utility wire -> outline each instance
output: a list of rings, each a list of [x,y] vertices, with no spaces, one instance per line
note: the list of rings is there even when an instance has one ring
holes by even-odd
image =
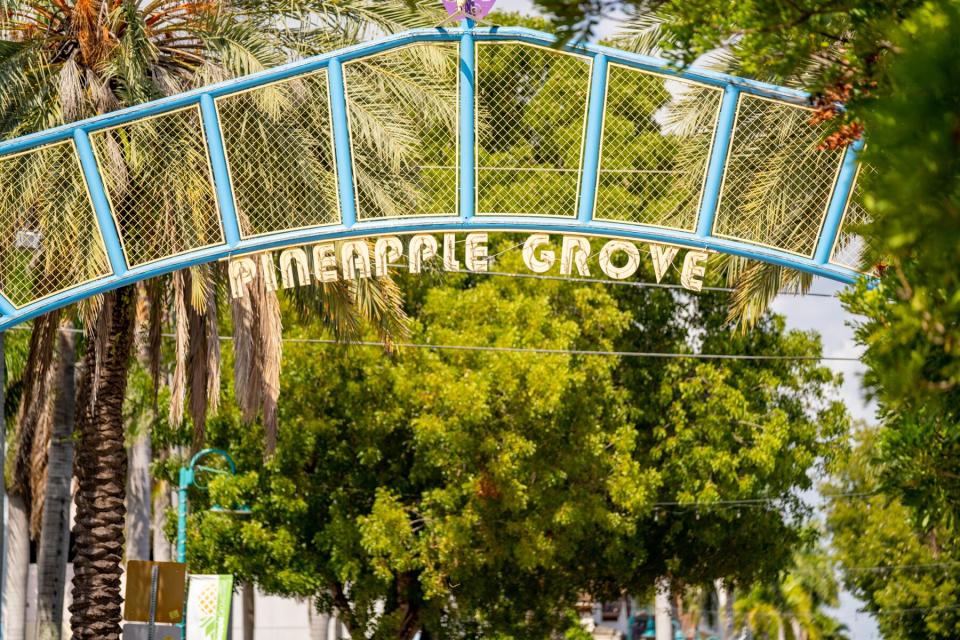
[[[629,351],[565,349],[527,347],[503,347],[489,346],[377,341],[367,340],[338,340],[334,339],[282,338],[283,343],[316,344],[321,345],[375,347],[379,348],[392,347],[416,349],[503,353],[524,353],[546,355],[571,355],[639,358],[725,360],[774,361],[838,361],[859,362],[861,358],[855,357],[831,356],[801,356],[754,354],[725,354]],[[220,340],[231,341],[233,337],[221,336]],[[167,337],[173,337],[172,334],[163,334]]]
[[[538,274],[515,273],[495,271],[469,271],[463,273],[471,275],[486,275],[504,277],[585,283],[627,286],[638,288],[655,288],[677,290],[688,290],[680,284],[644,282],[620,280],[610,280],[598,278],[559,276]],[[837,298],[834,294],[815,292],[806,293],[791,291],[780,291],[777,295],[789,295],[801,297],[811,297],[831,299]],[[736,289],[728,287],[720,287],[704,286],[701,291],[732,293]]]
[[[952,610],[956,610],[960,609],[960,605],[943,605],[939,606],[921,607],[899,608],[887,609],[875,611],[868,610],[863,612],[872,615],[888,615],[908,613],[921,613],[935,611]]]
[[[880,573],[892,570],[920,570],[944,568],[960,567],[960,562],[937,562],[935,563],[903,564],[884,565],[857,567],[844,567],[841,563],[840,568],[845,571],[870,573]]]
[[[559,276],[555,275],[505,272],[492,270],[475,271],[450,272],[437,268],[433,273],[446,273],[470,275],[506,277],[584,283],[626,286],[641,288],[654,288],[674,290],[689,290],[681,285],[669,283],[633,281],[585,277]],[[780,290],[777,295],[831,299],[836,299],[836,294],[821,292],[808,292]],[[520,242],[489,256],[484,260],[490,265],[494,264],[499,256],[522,247],[524,243]],[[703,286],[701,291],[728,293],[734,293],[736,289],[731,287]],[[402,261],[388,264],[391,268],[404,269],[410,266]],[[458,240],[456,244],[465,244],[467,240]],[[597,256],[598,252],[591,255],[591,259]]]
[[[698,507],[725,506],[729,505],[740,506],[745,506],[778,502],[792,496],[781,496],[779,497],[757,498],[751,498],[731,500],[720,500],[708,502],[684,502],[680,501],[662,502],[654,503],[653,506],[658,507]],[[818,494],[818,497],[826,499],[842,499],[872,497],[879,494],[876,492],[848,492],[844,493]]]
[[[282,343],[299,344],[312,344],[328,346],[353,346],[383,348],[392,347],[416,349],[503,353],[525,353],[541,355],[566,355],[642,358],[679,359],[769,361],[832,361],[861,362],[859,357],[827,356],[803,356],[752,354],[725,354],[596,350],[543,348],[529,347],[502,347],[475,345],[461,345],[380,341],[295,338],[282,338]],[[86,333],[82,328],[60,328],[60,331],[79,334]],[[19,326],[8,329],[8,331],[32,331],[30,327]],[[218,336],[222,342],[233,342],[232,336]],[[165,332],[161,337],[173,339],[176,335]]]

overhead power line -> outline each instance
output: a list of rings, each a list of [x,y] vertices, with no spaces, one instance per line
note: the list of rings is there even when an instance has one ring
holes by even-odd
[[[415,349],[502,353],[525,353],[537,355],[565,355],[640,358],[718,360],[775,361],[828,361],[859,362],[861,358],[838,356],[804,356],[760,354],[726,354],[597,350],[543,348],[533,347],[505,347],[489,346],[377,341],[367,340],[344,340],[313,338],[282,338],[282,343],[297,344],[311,344],[327,346],[352,346],[382,348],[390,347]],[[61,328],[62,331],[80,334],[86,333],[83,329],[75,328],[71,329]],[[7,330],[24,331],[32,331],[30,327],[14,327]],[[222,342],[233,342],[232,336],[219,336]],[[175,338],[174,334],[165,333],[161,336],[170,339]]]
[[[384,348],[391,347],[415,349],[502,353],[523,353],[543,355],[567,355],[642,358],[724,360],[779,361],[836,361],[859,362],[861,358],[838,356],[817,356],[754,354],[727,354],[631,351],[564,349],[529,347],[504,347],[490,346],[376,341],[368,340],[340,340],[332,339],[284,338],[283,343],[371,347]],[[232,341],[231,337],[222,335],[221,340]],[[164,334],[169,338],[173,334]]]
[[[627,286],[638,288],[653,288],[688,291],[688,289],[678,284],[606,279],[599,278],[562,276],[539,274],[516,273],[496,271],[463,272],[464,273],[471,275],[483,275],[518,278],[610,285]],[[780,291],[777,295],[783,295],[832,299],[837,298],[834,294],[819,292],[811,292],[805,293],[794,291]],[[735,292],[735,288],[727,287],[703,286],[701,291],[729,293]]]
[[[683,507],[706,508],[714,506],[745,506],[769,504],[779,502],[792,496],[781,496],[777,497],[765,497],[710,501],[690,502],[678,501],[662,502],[654,503],[653,506],[658,507]],[[825,499],[843,499],[872,497],[878,495],[878,492],[853,492],[822,494],[818,494],[818,497]]]
[[[871,573],[881,573],[894,570],[915,571],[934,569],[943,569],[960,568],[960,562],[943,562],[908,564],[899,564],[856,567],[844,567],[841,563],[840,568],[845,571]]]

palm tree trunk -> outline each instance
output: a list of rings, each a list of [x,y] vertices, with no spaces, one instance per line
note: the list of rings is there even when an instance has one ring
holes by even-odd
[[[74,562],[73,601],[70,607],[73,640],[119,640],[122,597],[120,591],[121,563],[123,559],[127,462],[124,434],[123,405],[132,350],[134,324],[134,288],[125,287],[104,295],[99,320],[92,329],[92,342],[84,358],[86,373],[78,391],[77,423],[80,436],[77,446],[75,467],[79,485],[76,495],[76,554]]]
[[[48,456],[45,497],[38,553],[38,593],[35,637],[39,640],[59,640],[61,636],[67,558],[69,547],[71,486],[73,467],[73,433],[75,413],[75,337],[68,324],[67,331],[61,331],[58,338],[58,371],[52,430]]]
[[[130,449],[130,466],[128,480],[127,507],[127,545],[126,554],[127,560],[150,560],[151,532],[151,479],[149,467],[152,455],[149,432],[139,434]]]
[[[734,612],[734,600],[733,587],[726,581],[718,578],[715,582],[718,603],[720,627],[720,636],[722,640],[733,640],[735,631]]]
[[[327,614],[324,614],[317,611],[315,599],[309,600],[309,618],[310,640],[328,640],[328,632],[331,617]]]
[[[672,627],[670,597],[670,583],[669,578],[664,577],[657,580],[655,600],[655,618],[656,640],[672,640],[674,635]]]
[[[254,640],[255,626],[255,586],[250,582],[245,582],[242,587],[242,618],[243,640]]]
[[[14,463],[11,475],[12,484],[9,488],[9,510],[7,558],[7,580],[4,586],[4,615],[7,638],[24,638],[26,594],[29,560],[31,493],[36,484],[31,481],[32,459],[35,437],[42,418],[50,418],[44,413],[53,406],[46,401],[52,386],[51,368],[60,312],[50,312],[34,321],[24,376],[24,384],[18,411]]]
[[[795,640],[807,640],[807,634],[799,619],[793,618],[790,621],[793,638]]]
[[[8,513],[6,559],[6,578],[3,591],[3,610],[4,632],[3,637],[7,640],[24,640],[26,631],[25,624],[27,584],[30,552],[29,545],[29,516],[23,495],[17,494],[8,494]]]
[[[158,562],[166,562],[171,561],[173,556],[171,543],[164,534],[164,526],[166,514],[172,503],[169,488],[165,481],[160,481],[153,499],[152,522],[152,539],[153,559]]]

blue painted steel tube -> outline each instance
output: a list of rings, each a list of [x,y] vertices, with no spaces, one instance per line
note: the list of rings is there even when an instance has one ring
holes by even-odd
[[[389,234],[436,233],[463,231],[463,223],[458,217],[419,217],[408,219],[375,219],[358,222],[350,229],[340,225],[329,225],[289,231],[244,239],[234,250],[221,244],[166,258],[132,269],[121,277],[111,276],[100,278],[32,303],[0,317],[0,332],[47,312],[116,288],[194,265],[208,263],[238,255],[312,243]],[[727,238],[710,237],[702,238],[688,232],[635,224],[592,220],[585,224],[573,219],[560,219],[532,216],[483,216],[474,219],[470,230],[493,232],[583,234],[712,250],[777,264],[845,283],[855,282],[860,276],[856,271],[839,265],[814,263],[812,259],[771,248]]]
[[[356,222],[356,207],[351,145],[342,64],[338,58],[334,58],[329,61],[328,74],[335,154],[341,221],[344,227],[352,227]]]
[[[417,29],[385,37],[372,42],[363,43],[311,58],[290,63],[258,73],[217,83],[210,86],[61,126],[0,143],[0,156],[21,151],[45,144],[69,139],[77,127],[90,131],[118,125],[142,118],[197,104],[205,93],[215,98],[239,92],[324,68],[335,58],[342,62],[383,53],[416,42],[457,42],[466,30],[459,28],[447,29]],[[565,51],[587,55],[606,55],[611,61],[662,74],[695,81],[718,87],[733,86],[749,93],[800,104],[808,104],[809,94],[793,89],[705,70],[678,69],[665,60],[593,44],[575,43],[562,46]],[[539,45],[556,46],[556,37],[549,34],[519,27],[498,27],[469,29],[476,41],[513,41]]]
[[[588,222],[593,218],[595,207],[598,184],[600,156],[601,150],[608,70],[608,59],[603,53],[594,57],[591,78],[586,134],[584,145],[578,217],[579,222]]]
[[[739,99],[740,89],[732,84],[725,87],[709,162],[703,196],[700,205],[696,233],[698,237],[708,237],[712,235],[713,227],[719,201],[726,161],[730,147]]]
[[[95,213],[99,228],[112,270],[116,276],[123,276],[128,269],[122,246],[114,220],[111,214],[111,209],[88,135],[83,129],[75,129],[73,137]]]
[[[825,264],[829,262],[835,242],[852,189],[858,166],[858,154],[864,145],[862,139],[857,141],[846,149],[828,208],[827,213],[814,256],[814,261],[818,264]]]
[[[16,308],[6,296],[0,293],[0,315],[7,316],[13,315],[17,312]],[[0,640],[2,640],[2,636],[0,636]]]
[[[183,563],[186,562],[186,533],[188,509],[188,489],[193,479],[192,469],[186,468],[181,468],[179,472],[178,501],[178,513],[177,546],[176,550],[177,556],[177,562]]]
[[[181,468],[179,472],[178,499],[177,543],[176,544],[176,561],[180,563],[186,563],[186,535],[188,508],[188,489],[193,480],[193,474],[191,469],[187,468]],[[177,625],[180,629],[181,633],[181,638],[186,638],[186,615]],[[184,615],[186,610],[186,603],[184,603]]]
[[[458,200],[460,217],[466,221],[474,216],[476,205],[476,120],[475,116],[476,98],[476,56],[474,39],[472,33],[466,32],[461,36],[459,52],[459,188]]]
[[[200,104],[205,137],[212,169],[220,215],[225,241],[228,246],[233,247],[239,243],[240,239],[239,223],[236,210],[222,136],[215,102],[209,94],[205,94],[201,97]]]

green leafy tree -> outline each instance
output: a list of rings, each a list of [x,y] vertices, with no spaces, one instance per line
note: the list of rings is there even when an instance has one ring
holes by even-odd
[[[665,53],[687,65],[699,56],[722,47],[733,48],[743,62],[743,72],[754,77],[767,77],[773,74],[786,78],[805,72],[801,82],[816,95],[825,115],[850,122],[830,104],[836,100],[857,102],[877,96],[877,89],[885,86],[885,67],[889,54],[897,52],[897,45],[891,41],[890,33],[924,2],[920,0],[896,0],[888,2],[864,2],[860,0],[801,0],[797,2],[778,2],[774,0],[752,0],[731,5],[723,0],[697,0],[690,2],[675,0],[593,0],[576,3],[559,0],[535,0],[535,4],[549,14],[562,32],[570,36],[592,32],[603,17],[626,11],[627,18],[642,18],[652,13],[664,16],[666,22],[661,43]],[[857,135],[860,127],[847,127],[845,135]]]
[[[960,428],[960,333],[960,299],[957,295],[960,222],[960,76],[954,66],[943,62],[952,58],[960,30],[960,4],[953,2],[929,5],[906,22],[893,41],[901,52],[889,71],[895,92],[873,108],[866,121],[871,133],[866,160],[877,170],[867,178],[866,204],[874,220],[866,230],[873,255],[886,258],[889,266],[877,287],[863,286],[845,298],[850,311],[864,317],[856,329],[859,342],[866,346],[867,385],[878,401],[884,428],[878,442],[883,462],[883,486],[899,495],[905,503],[919,510],[920,523],[931,527],[942,524],[955,528],[960,498]]]
[[[402,2],[313,2],[291,9],[303,19],[297,40],[280,38],[293,23],[257,5],[113,2],[79,0],[73,3],[5,1],[0,9],[0,133],[15,136],[151,100],[230,77],[250,73],[335,43],[344,44],[375,30],[430,20],[425,13],[410,14]],[[138,290],[128,288],[106,294],[82,308],[85,325],[94,347],[86,350],[78,388],[77,507],[77,551],[73,624],[76,637],[118,637],[120,609],[120,564],[123,557],[124,502],[127,464],[122,410],[134,342]],[[197,134],[195,114],[180,112],[91,137],[103,165],[107,188],[129,260],[136,263],[219,241],[211,187],[206,179],[206,153]],[[0,198],[6,211],[28,212],[28,220],[5,219],[9,234],[25,225],[45,239],[42,255],[27,256],[28,264],[13,264],[3,286],[20,303],[52,292],[64,284],[102,275],[108,266],[97,241],[83,185],[68,145],[55,145],[5,160],[0,167]],[[178,337],[170,419],[181,419],[188,386],[195,445],[202,440],[206,412],[216,407],[220,382],[215,268],[199,267],[175,274],[170,282]],[[269,441],[275,423],[276,379],[279,374],[279,325],[275,299],[261,290],[256,304],[233,308],[236,316],[249,327],[245,365],[256,374],[238,380],[247,419],[262,413]],[[389,291],[341,287],[337,300],[321,299],[317,306],[359,314],[395,328],[397,317]],[[393,158],[404,150],[390,144],[403,127],[367,125],[354,128],[380,144],[360,144],[358,176],[378,159]],[[166,297],[164,283],[151,283],[144,291],[151,299],[147,334],[150,346],[157,345]],[[283,159],[305,162],[303,146],[317,126],[316,118],[301,118],[302,122],[284,148]],[[258,103],[261,124],[267,122],[294,93],[276,89]],[[321,160],[304,172],[316,192],[329,185],[333,167]],[[395,183],[374,190],[388,202],[403,195]],[[269,212],[243,209],[240,223],[246,227]],[[158,375],[159,349],[154,349],[150,371]],[[22,429],[24,452],[31,440],[31,429]],[[49,354],[38,353],[37,362],[50,362]]]
[[[601,357],[499,353],[410,351],[389,358],[373,350],[327,350],[288,346],[285,383],[292,389],[280,411],[284,426],[275,458],[213,495],[217,501],[248,501],[255,511],[252,520],[238,523],[213,515],[198,516],[190,541],[191,561],[206,566],[226,558],[225,567],[271,591],[317,597],[322,607],[334,607],[354,634],[409,638],[421,628],[452,636],[455,629],[547,629],[568,624],[562,605],[576,602],[577,572],[588,567],[586,550],[610,542],[632,520],[627,507],[647,493],[645,476],[632,472],[631,429],[625,421],[622,394],[612,383],[615,360]],[[603,290],[488,279],[466,286],[446,286],[412,295],[418,307],[413,339],[494,346],[609,347],[628,319]],[[224,421],[210,437],[238,452],[241,469],[260,466],[257,440],[242,439],[236,425]],[[287,335],[317,336],[316,324]],[[515,607],[515,597],[522,597],[533,617]]]
[[[840,460],[826,489],[831,493],[849,493],[860,496],[854,499],[831,501],[826,521],[845,586],[866,604],[866,610],[873,614],[884,638],[899,640],[956,638],[960,631],[960,550],[955,533],[941,525],[930,526],[919,522],[914,511],[896,497],[882,492],[885,457],[878,460],[877,451],[884,436],[884,429],[861,427],[857,433],[855,450],[848,460]]]
[[[620,340],[621,350],[688,352],[697,349],[705,353],[780,356],[783,360],[706,362],[693,359],[662,361],[624,360],[616,373],[629,394],[632,417],[638,431],[637,448],[643,468],[656,468],[659,481],[657,501],[669,505],[653,511],[636,534],[634,548],[652,549],[647,560],[620,559],[617,564],[625,567],[635,562],[636,573],[624,578],[637,591],[660,576],[673,576],[686,583],[706,585],[719,576],[744,585],[770,578],[791,562],[794,548],[805,543],[804,529],[798,525],[809,515],[809,509],[795,491],[812,488],[808,474],[843,450],[843,438],[849,424],[845,410],[833,393],[836,376],[817,362],[801,358],[822,352],[817,334],[784,330],[783,318],[767,313],[751,332],[741,333],[727,320],[727,296],[714,294],[686,295],[656,289],[617,287],[617,296],[635,318]],[[770,502],[751,503],[761,496]]]
[[[867,319],[858,324],[858,340],[866,347],[867,385],[879,402],[885,430],[879,440],[885,488],[896,492],[907,504],[919,510],[921,524],[955,523],[960,490],[956,469],[960,448],[958,432],[957,321],[957,210],[960,203],[957,130],[960,114],[957,71],[952,62],[960,30],[960,6],[953,0],[924,3],[909,1],[880,3],[848,2],[739,3],[701,2],[633,3],[642,11],[661,9],[667,24],[659,41],[686,61],[726,42],[750,75],[792,77],[819,95],[826,116],[835,115],[828,106],[835,99],[847,101],[849,108],[841,120],[862,122],[869,136],[856,206],[863,206],[872,222],[861,229],[867,240],[866,264],[878,264],[885,272],[876,288],[865,284],[846,298],[848,310]],[[586,3],[576,7],[546,0],[539,3],[570,23],[585,10],[596,15],[605,2]]]
[[[188,545],[193,570],[224,570],[255,581],[266,591],[315,598],[322,609],[335,609],[356,635],[409,638],[419,630],[446,638],[501,633],[521,638],[569,626],[567,613],[582,592],[602,597],[647,592],[657,577],[670,576],[679,583],[708,584],[720,576],[743,581],[777,573],[803,537],[799,526],[806,514],[794,491],[809,486],[808,471],[818,460],[830,456],[847,424],[841,407],[827,400],[834,377],[810,360],[730,364],[631,360],[581,355],[408,350],[389,357],[370,349],[344,349],[297,343],[287,345],[280,438],[275,457],[263,464],[257,435],[241,427],[232,409],[210,422],[210,442],[236,453],[242,473],[236,480],[216,482],[209,499],[218,504],[250,504],[251,518],[201,512],[204,496],[197,496]],[[810,356],[820,351],[816,337],[783,331],[782,321],[772,318],[755,333],[743,337],[726,322],[722,298],[698,301],[666,291],[526,279],[448,274],[405,283],[415,342],[561,349],[613,349],[625,345],[655,351],[706,349]],[[490,253],[501,253],[497,269],[519,270],[519,257],[508,237]],[[287,329],[287,337],[324,337],[317,324]],[[723,501],[762,497],[761,508],[730,509]]]

